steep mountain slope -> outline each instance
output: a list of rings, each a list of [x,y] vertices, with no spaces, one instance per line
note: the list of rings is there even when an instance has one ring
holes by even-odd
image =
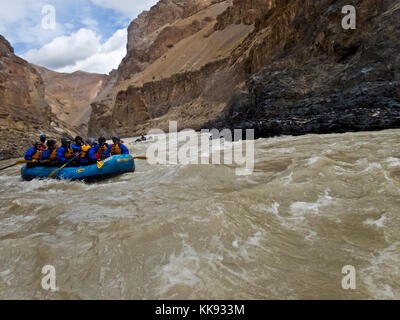
[[[215,74],[215,70],[225,63],[233,51],[254,28],[250,25],[238,24],[217,32],[213,29],[218,17],[231,5],[233,1],[206,1],[200,0],[182,1],[162,0],[148,12],[145,12],[132,22],[128,30],[128,53],[118,69],[109,78],[98,98],[92,105],[93,111],[89,126],[90,134],[106,134],[117,133],[121,135],[128,135],[153,126],[166,126],[169,116],[175,119],[175,113],[184,113],[188,108],[194,111],[189,117],[179,117],[183,126],[199,126],[210,118],[210,112],[216,117],[224,107],[224,103],[232,90],[229,84],[235,85],[230,75]],[[218,106],[205,111],[204,105],[208,103]],[[199,99],[199,95],[205,92],[204,99]],[[215,81],[221,88],[212,87]],[[219,80],[212,80],[215,76]],[[220,78],[224,79],[221,83]]]
[[[55,114],[51,112],[51,109],[45,99],[45,86],[40,74],[36,71],[34,67],[24,60],[16,56],[13,49],[7,40],[0,35],[0,139],[1,143],[0,148],[0,160],[23,155],[27,147],[31,146],[38,138],[39,133],[45,133],[55,138],[58,138],[63,135],[75,135],[76,131],[63,121],[57,118]]]
[[[69,74],[55,72],[39,66],[34,66],[41,76],[44,82],[45,88],[45,99],[50,106],[53,113],[57,114],[58,118],[72,126],[81,127],[85,131],[91,112],[90,103],[97,95],[107,76],[102,74],[95,74],[79,71]]]
[[[96,100],[92,105],[93,111],[88,130],[93,134],[113,134],[129,135],[154,127],[166,129],[169,120],[179,120],[179,128],[226,127],[255,128],[258,136],[383,129],[400,126],[399,98],[399,5],[397,0],[319,0],[278,0],[184,1],[162,0],[148,12],[144,13],[130,25],[128,39],[128,53],[118,70],[114,71]],[[357,30],[342,29],[342,7],[353,4],[357,10]]]

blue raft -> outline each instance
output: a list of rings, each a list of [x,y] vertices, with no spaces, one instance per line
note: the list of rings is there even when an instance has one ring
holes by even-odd
[[[130,155],[117,155],[101,161],[105,164],[99,169],[97,163],[92,165],[77,167],[66,167],[57,172],[52,178],[60,180],[74,180],[95,181],[108,178],[129,172],[134,172],[135,168],[134,158]],[[36,179],[47,179],[52,172],[58,169],[57,167],[32,167],[24,166],[21,171],[21,175],[24,180],[29,181]]]

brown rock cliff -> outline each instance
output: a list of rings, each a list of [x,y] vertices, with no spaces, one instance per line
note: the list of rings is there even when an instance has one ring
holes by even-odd
[[[169,120],[178,120],[181,127],[239,127],[256,129],[258,137],[279,134],[294,134],[372,130],[399,127],[399,93],[398,89],[399,41],[399,5],[397,0],[319,0],[233,0],[207,3],[193,11],[192,6],[176,1],[162,1],[131,24],[128,40],[128,55],[114,73],[114,77],[92,105],[93,111],[89,126],[90,133],[132,135],[153,127],[166,128]],[[351,4],[357,9],[357,30],[342,29],[342,7]],[[188,31],[183,32],[179,26],[184,26]]]

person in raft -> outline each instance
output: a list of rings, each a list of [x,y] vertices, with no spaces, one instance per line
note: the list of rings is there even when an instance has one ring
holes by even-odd
[[[77,163],[82,166],[91,164],[97,161],[95,154],[94,148],[91,147],[90,143],[84,143],[84,140],[79,136],[78,135],[75,139],[75,144],[71,146],[73,150],[73,151],[77,157]]]
[[[82,165],[86,165],[96,163],[98,159],[97,159],[96,155],[95,148],[97,144],[94,138],[89,138],[86,143],[85,146],[82,147],[82,153],[80,157],[81,163]],[[86,149],[86,153],[85,155],[84,153]],[[82,154],[84,154],[84,155],[82,158]]]
[[[45,134],[41,134],[40,137],[39,137],[42,151],[46,151],[47,149],[46,143],[47,137]]]
[[[113,137],[112,142],[113,140],[113,145],[111,145],[105,153],[105,157],[109,157],[109,156],[126,154],[127,155],[129,154],[129,150],[128,149],[125,145],[121,143],[121,141],[119,137]]]
[[[106,159],[105,158],[105,154],[110,147],[111,147],[110,145],[106,143],[106,138],[102,137],[101,136],[98,140],[98,144],[95,146],[95,150],[96,156],[100,160]]]
[[[44,152],[42,149],[42,145],[40,142],[36,142],[33,147],[28,149],[24,157],[26,161],[37,162],[41,162],[39,161],[45,160],[44,157]]]
[[[71,146],[71,141],[68,140],[64,138],[62,139],[61,140],[61,146],[57,151],[56,159],[59,165],[60,165],[64,164],[75,156],[74,152]]]
[[[84,141],[82,137],[78,136],[75,139],[75,143],[72,145],[71,146],[74,152],[74,153],[79,154],[81,151],[82,146],[84,145]]]
[[[47,149],[43,154],[43,159],[45,160],[49,160],[49,165],[52,164],[54,165],[57,161],[58,146],[56,141],[54,140],[48,140],[47,143]]]
[[[54,140],[48,140],[46,148],[47,149],[43,150],[43,142],[39,142],[35,143],[34,147],[29,149],[28,150],[25,155],[25,159],[26,161],[30,161],[34,163],[39,163],[46,160],[46,165],[49,165],[52,161],[53,165],[57,162],[57,155],[58,149],[57,142]]]

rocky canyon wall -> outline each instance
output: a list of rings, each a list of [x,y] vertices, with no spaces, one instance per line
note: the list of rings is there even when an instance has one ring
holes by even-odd
[[[43,132],[51,127],[52,118],[50,108],[45,100],[44,84],[40,75],[29,63],[15,55],[13,49],[9,43],[4,37],[0,36],[0,138],[1,142],[0,151],[0,160],[23,154],[23,145],[30,146],[39,133]]]
[[[244,63],[245,68],[250,75],[243,90],[243,95],[226,109],[218,121],[212,121],[209,126],[237,128],[254,128],[258,137],[265,137],[284,134],[293,135],[312,133],[334,133],[400,128],[400,102],[399,79],[400,41],[399,43],[400,5],[398,1],[365,0],[360,1],[282,1],[284,6],[277,6],[257,22],[255,33],[246,40],[253,43],[254,39],[260,39],[249,52],[248,58]],[[344,30],[342,26],[342,8],[351,3],[356,9],[357,24],[355,29]],[[237,51],[239,59],[243,56],[243,51]]]
[[[200,2],[194,1],[170,1],[164,0],[131,23],[128,39],[128,54],[93,104],[93,111],[89,126],[90,134],[106,134],[135,135],[153,127],[165,129],[169,120],[178,120],[180,127],[203,128],[255,128],[257,136],[373,130],[399,127],[399,27],[399,3],[395,0],[319,0],[245,0]],[[342,27],[344,5],[353,5],[357,11],[357,30],[347,30]]]
[[[144,13],[131,23],[128,34],[128,53],[118,69],[112,74],[96,100],[92,105],[93,110],[89,125],[90,135],[109,134],[130,135],[142,132],[152,127],[167,128],[170,119],[179,120],[180,127],[192,127],[199,128],[211,118],[215,118],[224,108],[239,80],[236,74],[225,68],[229,63],[229,59],[232,52],[252,30],[254,26],[239,24],[216,33],[215,27],[218,17],[231,5],[233,1],[161,1],[148,12]]]

